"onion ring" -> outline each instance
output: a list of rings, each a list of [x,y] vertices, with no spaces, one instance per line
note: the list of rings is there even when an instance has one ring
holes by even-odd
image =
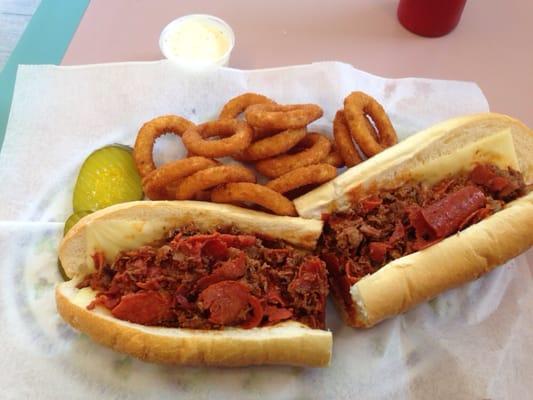
[[[339,152],[336,144],[334,140],[329,141],[331,142],[332,146],[330,152],[322,161],[320,162],[329,164],[337,168],[344,166],[344,161]]]
[[[142,178],[157,168],[156,167],[153,158],[153,150],[156,139],[166,133],[172,133],[181,137],[186,130],[195,126],[193,123],[179,116],[171,115],[165,115],[153,119],[145,123],[141,128],[138,133],[134,147],[133,154],[136,166]]]
[[[347,124],[352,135],[364,154],[368,157],[370,157],[397,143],[397,135],[388,116],[381,105],[372,97],[362,92],[352,92],[344,101],[344,111]],[[371,125],[367,119],[367,115],[373,120],[379,137],[377,139],[369,127]]]
[[[310,165],[303,167],[297,168],[275,179],[268,182],[265,186],[279,193],[286,193],[294,189],[313,184],[321,184],[335,178],[337,174],[337,169],[329,164],[322,163],[318,164]]]
[[[300,129],[292,129],[286,130],[269,137],[254,142],[235,158],[239,160],[250,161],[255,161],[264,159],[285,153],[293,147],[306,136],[306,131],[305,127]]]
[[[295,104],[291,105],[265,104],[259,104],[248,107],[245,112],[246,119],[249,124],[256,128],[260,128],[274,130],[299,129],[318,119],[323,115],[323,111],[318,105],[312,104]]]
[[[186,148],[193,154],[211,158],[230,156],[243,150],[250,145],[253,136],[253,132],[250,126],[243,121],[231,119],[221,120],[208,122],[197,126],[193,126],[184,133],[182,139]],[[219,136],[224,139],[212,140],[207,140],[208,137]]]
[[[256,178],[252,171],[242,166],[234,165],[221,165],[201,170],[181,180],[178,184],[176,189],[175,198],[178,200],[187,200],[191,199],[199,192],[224,183],[233,182],[255,182]]]
[[[142,182],[144,191],[148,198],[152,200],[171,199],[174,193],[169,193],[171,189],[167,186],[185,177],[193,174],[201,170],[219,165],[216,161],[202,157],[197,156],[178,160],[163,165],[144,177]]]
[[[259,205],[269,210],[278,215],[293,216],[297,215],[296,210],[292,202],[281,194],[265,186],[253,183],[229,183],[220,186],[214,189],[211,194],[211,200],[218,203],[236,203],[247,202]]]
[[[283,131],[284,130],[275,130],[260,128],[254,128],[253,126],[254,136],[254,140],[257,141],[274,135]]]
[[[248,108],[249,106],[259,104],[277,104],[272,100],[264,95],[253,93],[245,93],[229,100],[223,107],[219,115],[219,119],[232,119],[236,118]],[[266,129],[254,128],[254,141],[271,135],[278,132]]]
[[[302,145],[309,148],[307,148],[294,154],[286,154],[259,161],[255,164],[256,169],[263,175],[270,178],[275,178],[297,168],[318,163],[328,155],[331,149],[331,141],[326,137],[318,133],[310,133],[296,145],[298,146]]]
[[[345,119],[344,112],[340,109],[335,116],[333,124],[333,133],[338,150],[347,167],[351,167],[362,162],[362,160],[353,141]]]
[[[258,104],[277,104],[272,100],[264,95],[253,93],[244,93],[229,100],[223,107],[219,115],[219,119],[235,119],[242,113],[250,106]]]

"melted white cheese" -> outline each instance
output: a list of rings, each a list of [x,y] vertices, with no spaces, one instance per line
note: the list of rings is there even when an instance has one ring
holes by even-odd
[[[435,159],[425,164],[419,166],[410,171],[411,176],[414,180],[426,182],[432,184],[437,182],[451,175],[457,174],[463,171],[469,171],[478,163],[492,163],[503,169],[510,167],[519,171],[519,166],[510,129],[507,129],[481,139],[462,148],[452,153]]]
[[[164,225],[159,221],[148,221],[134,220],[130,221],[122,220],[107,220],[103,221],[94,221],[87,225],[86,238],[87,236],[87,264],[91,269],[95,267],[91,256],[97,252],[103,252],[107,261],[112,262],[120,251],[135,249],[161,238],[172,228]]]

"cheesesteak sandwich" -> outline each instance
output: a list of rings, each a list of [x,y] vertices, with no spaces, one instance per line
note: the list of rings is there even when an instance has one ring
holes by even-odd
[[[370,327],[382,320],[400,313],[448,289],[477,278],[502,263],[528,249],[533,243],[533,195],[530,191],[533,180],[533,132],[519,121],[503,115],[488,113],[457,118],[441,123],[415,135],[352,168],[332,181],[295,200],[295,205],[301,217],[325,220],[325,227],[317,250],[327,265],[331,292],[346,322],[354,327]]]
[[[297,218],[273,216],[228,205],[183,201],[140,201],[112,206],[83,218],[67,233],[60,246],[60,260],[70,281],[57,285],[56,296],[58,311],[64,320],[96,341],[117,350],[148,361],[192,365],[239,366],[257,364],[284,364],[310,366],[326,366],[330,362],[332,341],[331,333],[325,330],[325,305],[328,292],[326,267],[318,257],[312,254],[322,229],[322,222]]]

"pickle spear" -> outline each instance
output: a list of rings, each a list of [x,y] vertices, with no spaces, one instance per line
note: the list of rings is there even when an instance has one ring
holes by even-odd
[[[110,145],[97,150],[90,154],[81,167],[74,190],[73,199],[73,209],[75,213],[83,211],[95,211],[114,204],[143,199],[141,179],[136,169],[130,147],[119,145]]]

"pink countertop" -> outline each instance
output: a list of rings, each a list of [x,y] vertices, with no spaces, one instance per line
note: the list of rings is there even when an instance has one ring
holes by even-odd
[[[272,0],[268,2],[236,0],[225,1],[125,0],[92,0],[66,53],[62,65],[128,61],[158,60],[162,58],[158,45],[159,34],[166,24],[179,16],[192,13],[207,13],[221,17],[233,27],[236,35],[236,44],[230,63],[235,68],[249,69],[309,63],[316,61],[335,60],[349,63],[360,69],[385,77],[407,77],[411,76],[475,81],[481,87],[489,101],[492,110],[513,115],[533,127],[533,25],[530,20],[533,13],[533,0],[468,0],[460,25],[450,34],[440,38],[423,38],[406,31],[398,22],[396,16],[397,0],[331,0],[327,2],[307,0]]]

